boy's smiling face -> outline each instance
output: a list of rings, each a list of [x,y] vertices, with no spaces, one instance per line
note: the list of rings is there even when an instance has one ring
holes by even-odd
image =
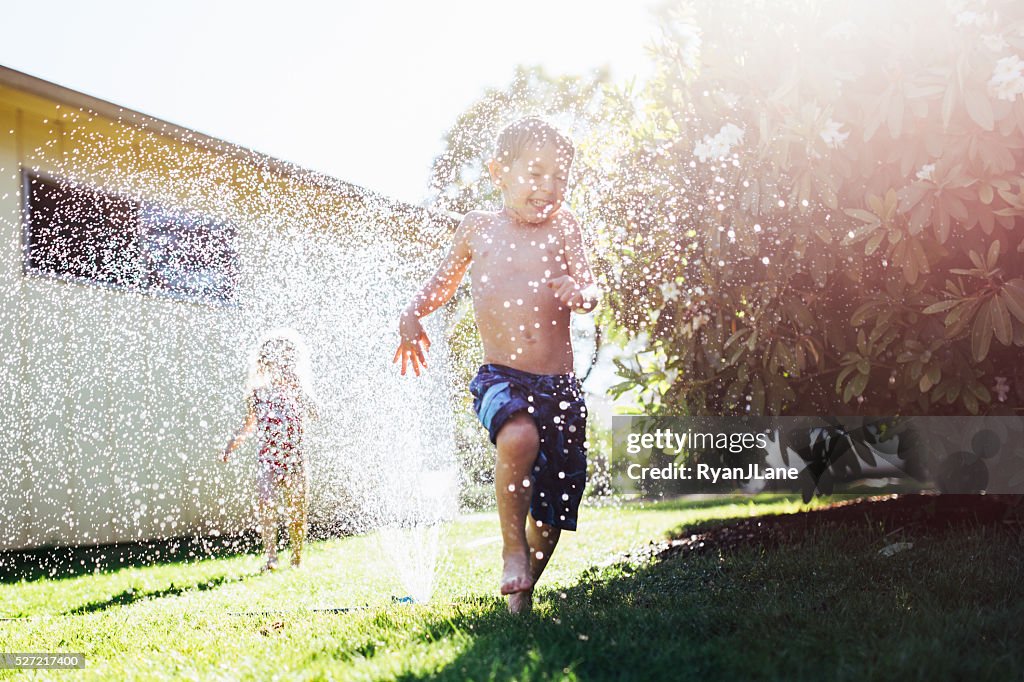
[[[528,224],[541,224],[553,215],[561,206],[565,193],[571,161],[567,155],[552,140],[541,143],[528,143],[516,159],[507,166],[498,161],[491,161],[490,168],[492,177],[501,190],[505,210],[518,220]]]

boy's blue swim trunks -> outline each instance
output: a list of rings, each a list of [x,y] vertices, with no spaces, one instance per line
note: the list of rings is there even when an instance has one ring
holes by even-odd
[[[496,364],[484,364],[469,386],[474,399],[474,408],[482,424],[488,429],[490,439],[494,444],[501,428],[516,413],[525,411],[534,419],[540,438],[540,446],[532,474],[533,493],[530,511],[534,519],[565,530],[576,530],[578,509],[586,482],[586,409],[580,385],[574,374],[539,375]]]

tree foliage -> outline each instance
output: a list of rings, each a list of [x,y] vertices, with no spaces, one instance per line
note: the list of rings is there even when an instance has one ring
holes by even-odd
[[[576,203],[586,222],[598,229],[614,324],[645,343],[634,359],[619,366],[626,380],[618,389],[642,388],[649,413],[934,414],[1019,412],[1024,393],[1024,116],[1024,5],[1010,0],[937,3],[727,0],[719,3],[690,2],[668,8],[658,17],[662,36],[653,52],[657,74],[648,84],[607,93],[603,126],[586,142]]]

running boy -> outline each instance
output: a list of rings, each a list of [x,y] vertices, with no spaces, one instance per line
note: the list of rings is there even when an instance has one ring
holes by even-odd
[[[394,360],[401,358],[403,375],[409,363],[418,376],[430,343],[419,320],[450,300],[470,266],[475,317],[484,346],[485,362],[470,385],[475,409],[497,450],[496,495],[503,543],[500,594],[509,595],[509,610],[517,614],[531,609],[533,589],[557,544],[561,530],[575,530],[586,474],[586,410],[580,385],[572,372],[573,356],[570,338],[570,312],[589,312],[597,305],[598,293],[583,248],[579,223],[562,203],[574,153],[573,143],[546,122],[532,117],[513,122],[500,133],[488,171],[502,194],[503,206],[499,212],[473,211],[465,216],[440,267],[406,307],[400,318],[400,343]]]

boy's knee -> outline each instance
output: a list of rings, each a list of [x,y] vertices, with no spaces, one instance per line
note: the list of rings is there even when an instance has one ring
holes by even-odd
[[[529,518],[528,522],[538,535],[544,538],[558,538],[562,530],[556,526],[555,526],[533,519],[532,514]]]
[[[539,435],[536,425],[531,417],[526,412],[521,412],[512,416],[502,427],[498,434],[497,440],[500,445],[511,445],[520,448],[534,450],[539,447]]]

